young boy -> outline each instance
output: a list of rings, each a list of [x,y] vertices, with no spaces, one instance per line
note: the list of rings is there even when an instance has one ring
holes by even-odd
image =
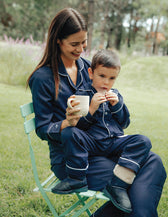
[[[62,142],[65,148],[66,166],[68,177],[57,185],[51,190],[55,193],[62,194],[84,191],[87,190],[87,184],[86,177],[88,165],[88,159],[89,155],[103,155],[107,157],[114,156],[119,160],[113,170],[111,182],[107,184],[106,188],[103,191],[106,196],[109,197],[113,204],[118,208],[125,212],[130,213],[132,210],[130,201],[127,192],[128,189],[132,183],[139,169],[145,161],[151,148],[151,143],[149,139],[142,135],[124,135],[123,129],[125,129],[130,124],[130,115],[128,110],[123,101],[123,98],[120,94],[117,89],[111,89],[113,86],[118,76],[121,66],[120,61],[115,52],[107,50],[101,50],[95,54],[92,60],[91,66],[88,70],[90,78],[93,81],[84,89],[79,89],[75,95],[90,95],[90,101],[89,113],[84,117],[80,118],[80,119],[75,127],[67,127],[62,132]]]

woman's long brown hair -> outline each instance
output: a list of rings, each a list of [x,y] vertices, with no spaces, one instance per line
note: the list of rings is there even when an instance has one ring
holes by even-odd
[[[83,17],[80,13],[75,10],[71,8],[66,8],[62,10],[53,18],[53,19],[48,30],[48,35],[46,44],[43,56],[41,60],[36,67],[29,77],[27,81],[27,87],[28,85],[31,77],[36,70],[43,66],[48,65],[50,66],[53,72],[55,84],[55,88],[56,98],[58,95],[59,86],[59,82],[58,65],[59,65],[61,61],[61,56],[60,58],[61,52],[58,43],[57,44],[58,38],[61,42],[61,40],[66,38],[70,35],[76,33],[80,31],[87,31],[87,27],[85,21]]]

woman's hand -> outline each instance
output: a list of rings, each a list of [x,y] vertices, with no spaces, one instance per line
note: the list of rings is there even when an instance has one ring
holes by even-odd
[[[81,108],[76,108],[74,107],[80,103],[80,102],[76,100],[73,100],[71,103],[72,108],[67,107],[66,112],[66,119],[62,121],[61,130],[61,131],[65,128],[69,126],[76,126],[78,122],[81,117],[81,115],[76,115],[75,113],[81,110],[79,109]],[[70,96],[72,97],[68,97],[71,98],[75,98],[75,95]]]
[[[94,96],[93,96],[89,107],[89,111],[92,116],[98,108],[99,108],[100,104],[106,101],[107,101],[105,97],[106,96],[100,93],[95,93]]]
[[[105,93],[105,98],[106,96],[107,101],[109,101],[112,106],[115,106],[119,101],[117,94],[111,91],[109,91]]]
[[[76,126],[76,125],[81,117],[81,115],[74,114],[79,111],[80,111],[80,108],[76,108],[74,107],[80,103],[80,102],[76,100],[72,100],[74,101],[71,101],[71,104],[72,108],[67,107],[66,112],[66,119],[68,122],[70,127],[71,126]],[[69,98],[75,98],[75,96],[73,95]]]

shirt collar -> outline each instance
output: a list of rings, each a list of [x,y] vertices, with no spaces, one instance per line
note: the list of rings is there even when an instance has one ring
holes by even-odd
[[[61,63],[59,64],[58,71],[59,75],[63,76],[68,78],[70,85],[75,89],[76,89],[82,84],[83,80],[83,76],[81,71],[84,69],[84,64],[82,59],[80,58],[77,60],[76,61],[78,71],[77,74],[78,72],[77,78],[77,82],[76,86],[74,85],[69,76],[63,63],[61,59]]]
[[[85,90],[90,91],[92,91],[93,94],[97,93],[97,90],[92,86],[92,82],[90,82],[85,85]]]

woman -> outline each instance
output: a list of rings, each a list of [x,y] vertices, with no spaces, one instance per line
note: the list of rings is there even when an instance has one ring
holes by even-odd
[[[78,110],[74,108],[67,110],[67,99],[76,92],[78,88],[85,88],[85,85],[90,81],[87,70],[90,65],[90,62],[80,57],[80,56],[87,44],[87,28],[83,18],[75,9],[67,8],[59,12],[52,21],[48,31],[48,37],[44,54],[40,62],[28,79],[28,83],[31,90],[35,114],[36,132],[39,137],[43,140],[47,140],[49,145],[51,164],[51,169],[60,180],[66,179],[66,173],[63,147],[61,143],[61,131],[68,126],[75,126],[79,120],[80,116],[73,114]],[[132,186],[129,191],[133,212],[127,216],[150,217],[157,216],[157,206],[159,201],[166,176],[165,171],[160,158],[155,154],[151,152],[150,153],[147,160],[141,169]],[[97,156],[93,156],[89,158],[89,167],[87,177],[88,187],[92,190],[102,190],[111,179],[112,171],[116,163],[117,159],[113,158],[108,158]],[[93,216],[126,216],[123,212],[117,209],[108,201],[101,209],[96,212]]]

